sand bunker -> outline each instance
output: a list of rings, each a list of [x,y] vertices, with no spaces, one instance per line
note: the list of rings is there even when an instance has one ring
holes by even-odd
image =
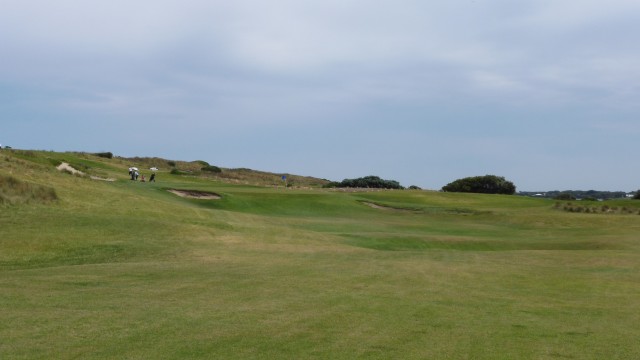
[[[186,190],[172,189],[166,190],[172,193],[181,197],[188,198],[198,199],[213,200],[221,199],[221,196],[215,193],[196,190]]]
[[[57,170],[62,171],[67,171],[74,175],[76,174],[83,175],[84,175],[84,173],[74,168],[67,163],[65,162],[64,162],[57,166]]]
[[[66,171],[74,175],[78,175],[83,176],[86,174],[72,167],[72,166],[65,162],[64,162],[62,163],[55,168],[60,171]],[[96,176],[91,176],[89,177],[93,180],[106,181],[111,182],[115,181],[115,179],[109,178],[104,178]]]
[[[375,209],[386,210],[396,211],[403,212],[416,212],[419,211],[415,209],[401,208],[394,207],[381,205],[370,202],[365,201],[361,201],[361,203],[365,205]]]

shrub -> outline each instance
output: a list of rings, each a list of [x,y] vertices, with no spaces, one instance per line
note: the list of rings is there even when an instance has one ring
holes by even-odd
[[[633,197],[633,199],[640,200],[640,190],[638,190]]]
[[[486,175],[484,176],[469,177],[456,180],[446,185],[442,189],[442,191],[449,192],[483,193],[486,194],[502,194],[513,195],[517,189],[512,182],[508,181],[503,177],[492,175]]]
[[[368,176],[354,179],[345,179],[339,183],[333,182],[326,185],[323,187],[355,188],[371,188],[394,189],[405,189],[397,181],[391,180],[384,180],[379,177],[375,176]]]
[[[210,165],[208,165],[201,168],[201,171],[206,172],[217,173],[221,173],[222,171],[219,167]]]
[[[174,161],[167,161],[168,166],[170,167],[174,167],[176,166],[176,162]]]
[[[104,158],[111,159],[113,158],[113,153],[109,152],[103,152],[99,153],[96,153],[93,155]]]
[[[412,185],[408,187],[410,188],[408,189],[413,190],[423,190],[419,187],[414,185]]]
[[[61,161],[57,159],[47,158],[47,161],[51,164],[56,167],[60,165],[61,163],[62,165],[62,161]]]
[[[560,193],[554,197],[554,199],[559,200],[576,200],[576,198],[572,195],[568,193]]]
[[[177,175],[186,175],[190,173],[183,171],[182,171],[175,168],[170,171],[170,174]]]

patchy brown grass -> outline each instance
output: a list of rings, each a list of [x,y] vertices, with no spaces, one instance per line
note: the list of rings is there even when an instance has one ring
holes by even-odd
[[[58,199],[56,192],[53,188],[43,186],[24,182],[13,177],[0,175],[0,204],[4,204],[13,205],[27,203],[47,203]]]

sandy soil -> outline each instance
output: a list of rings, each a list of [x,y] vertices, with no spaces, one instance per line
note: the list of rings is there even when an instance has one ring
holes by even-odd
[[[388,206],[384,206],[369,202],[363,201],[361,203],[372,208],[376,209],[387,210],[403,212],[415,212],[415,210],[401,208],[397,208]]]
[[[184,198],[204,199],[213,200],[221,199],[221,196],[215,193],[208,192],[195,190],[184,190],[172,189],[168,189],[167,191]]]
[[[64,162],[57,166],[57,170],[62,171],[67,171],[73,174],[74,175],[78,174],[81,175],[85,175],[83,172],[76,169],[71,166],[68,163]],[[90,176],[91,180],[107,181],[111,182],[115,181],[115,179],[109,178],[105,178],[94,176]]]
[[[57,170],[62,171],[66,171],[70,172],[75,175],[76,174],[84,175],[84,173],[74,168],[67,163],[65,162],[64,162],[57,166]]]

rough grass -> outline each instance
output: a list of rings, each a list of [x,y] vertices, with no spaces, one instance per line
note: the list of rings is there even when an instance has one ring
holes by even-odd
[[[291,190],[233,185],[196,177],[171,176],[167,170],[159,172],[157,184],[127,181],[128,162],[118,159],[84,158],[80,155],[34,152],[31,157],[7,155],[0,165],[1,175],[17,177],[30,184],[54,188],[59,200],[51,203],[23,203],[0,210],[0,359],[141,359],[270,359],[275,358],[362,359],[630,359],[639,358],[640,252],[638,215],[623,214],[607,215],[563,212],[554,208],[554,201],[507,196],[452,194],[420,191],[340,192],[324,190]],[[57,171],[47,158],[97,162],[105,173],[120,180],[110,183],[68,176]],[[187,199],[166,192],[166,188],[189,189],[219,193],[221,200]],[[620,207],[630,203],[609,204]]]
[[[57,200],[57,194],[53,188],[29,183],[21,181],[11,176],[0,175],[0,205],[14,205],[28,203],[48,203]]]

